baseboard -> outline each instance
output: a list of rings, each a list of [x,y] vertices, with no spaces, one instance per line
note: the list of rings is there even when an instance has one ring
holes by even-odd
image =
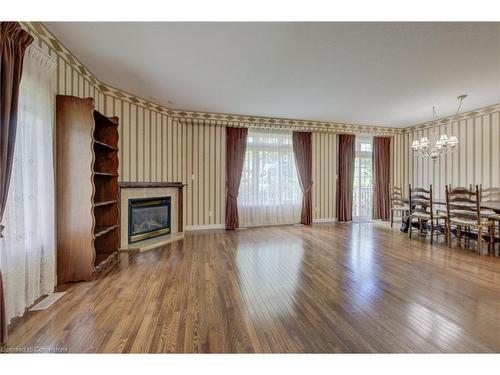
[[[208,225],[201,225],[185,226],[185,231],[207,230],[214,229],[225,229],[225,224],[212,224]]]
[[[335,218],[320,218],[318,219],[313,219],[313,223],[333,223],[337,222],[337,219]]]
[[[225,224],[212,224],[208,225],[199,225],[185,226],[185,231],[209,230],[214,229],[225,229]],[[322,218],[318,219],[313,219],[313,223],[333,223],[337,222],[337,218]],[[246,226],[249,228],[259,227],[257,226]],[[295,225],[293,224],[285,224],[288,225]],[[286,225],[284,224],[279,224],[282,225]],[[261,226],[264,227],[266,226]],[[245,228],[240,228],[243,229]]]

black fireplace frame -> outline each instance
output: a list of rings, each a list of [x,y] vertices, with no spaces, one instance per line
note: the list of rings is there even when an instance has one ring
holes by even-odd
[[[161,197],[141,198],[136,198],[128,199],[128,243],[130,244],[142,241],[146,239],[154,238],[163,235],[171,233],[172,220],[171,215],[171,196],[159,196]],[[132,240],[132,227],[133,223],[132,218],[132,214],[133,204],[137,202],[142,202],[140,203],[148,202],[152,202],[155,201],[165,201],[166,203],[162,205],[155,205],[158,206],[168,206],[168,213],[169,227],[158,230],[159,229],[155,229],[148,231],[135,235],[136,236],[142,236],[146,235],[146,237],[138,239]],[[156,235],[149,236],[147,235],[154,232],[160,232]]]

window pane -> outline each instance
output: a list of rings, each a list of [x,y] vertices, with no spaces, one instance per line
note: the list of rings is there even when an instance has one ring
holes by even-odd
[[[356,141],[356,148],[355,169],[353,185],[353,217],[355,218],[370,219],[372,214],[372,158],[371,154],[372,148],[371,140],[357,138]]]
[[[298,180],[293,152],[292,136],[291,132],[270,132],[269,130],[249,129],[247,140],[247,146],[238,202],[239,206],[254,206],[288,204],[294,204],[301,203],[302,194]]]

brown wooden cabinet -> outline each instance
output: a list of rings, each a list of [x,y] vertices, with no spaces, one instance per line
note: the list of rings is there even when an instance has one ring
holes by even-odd
[[[94,109],[94,102],[92,98],[81,99],[76,97],[57,95],[57,164],[56,168],[57,182],[57,264],[58,285],[73,281],[89,281],[110,269],[118,260],[118,250],[120,246],[120,226],[118,171],[118,117],[107,118]]]

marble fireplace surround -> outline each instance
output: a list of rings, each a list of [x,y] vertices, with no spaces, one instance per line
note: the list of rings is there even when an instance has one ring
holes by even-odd
[[[120,226],[121,242],[120,251],[143,251],[150,250],[181,239],[184,237],[183,228],[183,189],[185,185],[180,182],[119,182],[120,192]],[[160,197],[164,196],[171,197],[171,233],[167,235],[161,236],[146,240],[128,244],[128,199]]]

